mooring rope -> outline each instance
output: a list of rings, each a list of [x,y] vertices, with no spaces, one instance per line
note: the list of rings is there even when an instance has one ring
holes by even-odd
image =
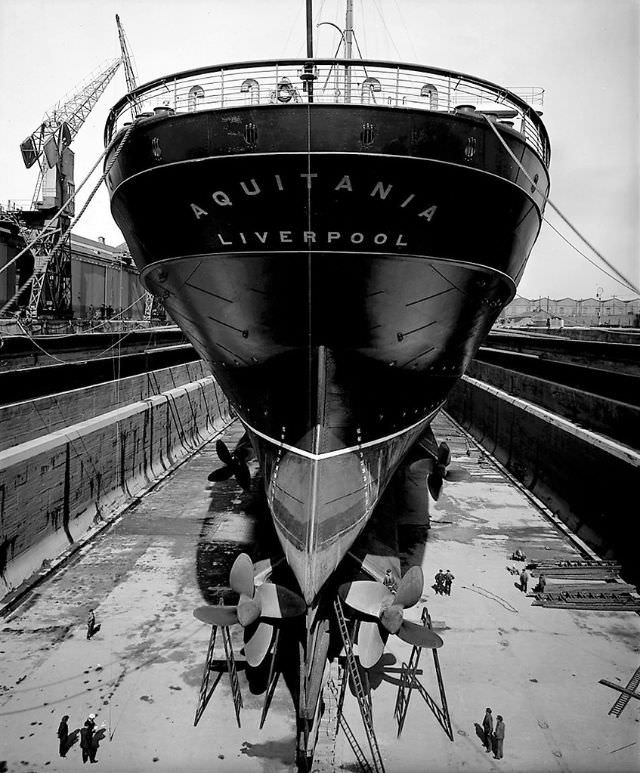
[[[489,116],[483,114],[487,122],[496,136],[504,147],[510,156],[537,192],[541,194],[544,200],[574,232],[616,276],[611,278],[635,292],[640,293],[640,289],[599,252],[576,227],[568,219],[550,199],[547,193],[541,190],[538,185],[531,177],[522,164],[514,154],[498,131],[494,123]],[[610,276],[607,272],[591,260],[566,238],[562,237],[572,247],[589,262],[604,273]],[[557,233],[562,236],[552,224],[543,216],[544,221]]]

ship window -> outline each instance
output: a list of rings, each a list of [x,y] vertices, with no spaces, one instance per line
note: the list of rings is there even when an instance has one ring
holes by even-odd
[[[376,101],[374,94],[381,91],[381,86],[380,81],[376,78],[368,77],[362,82],[361,93],[361,104],[369,104]]]
[[[197,104],[198,100],[204,99],[205,93],[202,87],[198,85],[195,85],[189,90],[188,95],[188,111],[193,112],[198,109]]]
[[[426,84],[421,87],[420,96],[423,97],[428,97],[430,110],[438,110],[438,92],[435,86],[431,84]]]
[[[241,92],[249,94],[249,104],[258,104],[260,100],[260,90],[258,82],[254,79],[250,78],[245,80],[242,84],[240,88]]]

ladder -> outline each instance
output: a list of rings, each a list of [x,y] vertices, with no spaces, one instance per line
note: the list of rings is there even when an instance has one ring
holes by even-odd
[[[384,766],[377,741],[373,724],[370,693],[365,692],[360,675],[358,665],[354,656],[352,642],[344,615],[344,612],[340,598],[336,597],[334,604],[334,608],[338,625],[344,648],[347,667],[345,676],[349,676],[358,703],[373,761],[373,767],[369,766],[373,773],[384,773]],[[342,717],[341,709],[338,717]]]
[[[375,773],[374,769],[370,765],[350,726],[340,710],[338,711],[338,722],[340,727],[344,732],[347,739],[356,757],[358,763],[363,773]],[[336,699],[338,699],[338,690],[333,680],[329,680],[328,686]],[[347,680],[343,678],[343,685]],[[343,694],[341,689],[342,696]]]
[[[640,684],[640,666],[634,673],[626,687],[626,692],[622,692],[607,714],[613,715],[619,718],[621,714],[629,702],[632,696],[630,693],[636,693],[637,689]],[[608,683],[607,686],[611,686],[615,688],[616,686]],[[603,684],[606,680],[600,680]],[[634,697],[638,697],[636,694]]]

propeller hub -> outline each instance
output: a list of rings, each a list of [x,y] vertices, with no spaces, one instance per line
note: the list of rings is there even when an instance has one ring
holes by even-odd
[[[394,604],[383,610],[381,617],[381,622],[384,628],[392,634],[396,634],[399,630],[403,621],[403,611],[401,606]]]
[[[243,627],[247,627],[256,621],[260,617],[261,611],[261,606],[255,597],[252,599],[247,596],[241,595],[237,610],[237,614],[238,620]]]

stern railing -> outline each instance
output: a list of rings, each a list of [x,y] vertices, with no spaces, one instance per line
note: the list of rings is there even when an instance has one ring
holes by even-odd
[[[373,60],[316,59],[312,60],[288,59],[221,65],[190,70],[162,77],[141,86],[123,97],[111,110],[105,129],[105,144],[132,118],[131,107],[135,103],[143,118],[156,113],[181,113],[249,106],[299,104],[313,102],[317,104],[374,105],[392,108],[408,108],[447,113],[474,109],[500,124],[509,126],[522,134],[527,142],[548,165],[550,154],[548,135],[536,108],[543,106],[543,88],[504,88],[484,80],[452,71],[415,65]],[[313,77],[312,92],[308,86],[310,72]]]

